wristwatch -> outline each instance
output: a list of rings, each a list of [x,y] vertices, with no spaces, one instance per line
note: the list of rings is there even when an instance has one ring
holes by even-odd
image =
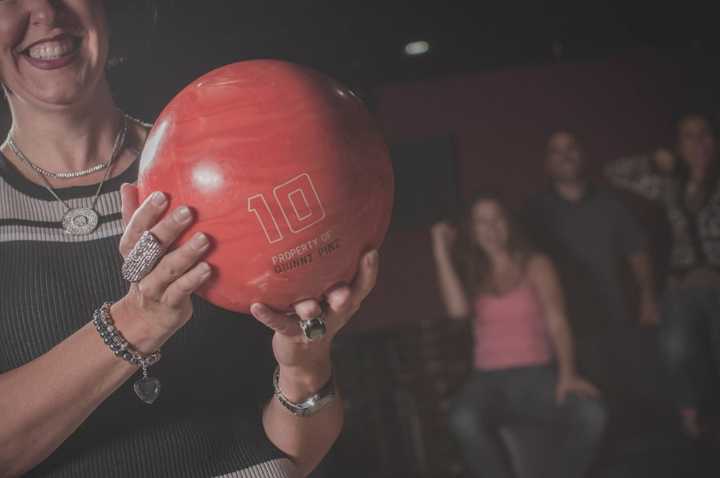
[[[295,415],[305,417],[313,415],[331,403],[336,399],[335,384],[332,375],[327,383],[315,394],[303,401],[298,403],[290,401],[282,392],[279,387],[279,367],[276,367],[273,377],[274,394],[283,406]]]

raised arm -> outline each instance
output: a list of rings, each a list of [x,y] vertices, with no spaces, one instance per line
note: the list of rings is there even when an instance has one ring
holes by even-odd
[[[619,202],[617,210],[613,215],[616,221],[616,231],[618,243],[620,250],[628,263],[640,292],[639,317],[640,323],[644,325],[657,325],[658,316],[656,290],[652,262],[648,248],[648,242],[645,233],[636,219],[624,205]]]
[[[433,255],[436,265],[439,288],[449,317],[455,319],[466,319],[470,314],[470,309],[465,289],[452,260],[452,248],[458,232],[446,223],[441,222],[434,225],[431,230],[433,249]]]
[[[379,261],[377,251],[371,251],[362,258],[357,276],[351,285],[337,287],[326,293],[326,300],[324,305],[312,300],[301,302],[295,306],[295,316],[279,313],[262,304],[254,304],[251,309],[252,314],[262,323],[274,330],[273,349],[278,365],[278,385],[284,396],[294,403],[302,402],[318,393],[332,376],[331,345],[334,338],[353,316],[376,283]],[[268,438],[294,462],[301,477],[309,475],[322,459],[340,434],[344,421],[343,403],[337,395],[329,404],[309,416],[299,416],[292,413],[276,398],[270,400],[264,410],[263,417],[264,428]],[[298,320],[308,320],[323,316],[327,327],[325,335],[320,339],[308,343],[302,336]]]
[[[674,168],[675,158],[669,150],[660,149],[651,154],[626,157],[607,163],[604,168],[604,173],[609,182],[614,186],[632,192],[650,200],[655,200],[660,197],[664,188],[665,178]]]

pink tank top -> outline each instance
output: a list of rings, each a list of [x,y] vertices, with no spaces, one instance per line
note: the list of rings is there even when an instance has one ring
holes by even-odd
[[[521,284],[514,289],[500,296],[488,295],[481,295],[476,299],[475,308],[476,313],[474,334],[475,344],[474,351],[476,368],[485,370],[546,364],[552,356],[541,304],[534,287],[525,279]]]

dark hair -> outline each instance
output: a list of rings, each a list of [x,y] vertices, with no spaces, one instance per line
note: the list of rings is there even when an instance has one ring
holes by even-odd
[[[718,135],[718,127],[716,113],[710,108],[690,108],[679,111],[675,111],[671,116],[672,123],[676,131],[678,130],[681,123],[690,118],[696,118],[704,120],[714,135]]]
[[[718,131],[711,117],[704,112],[694,111],[687,111],[675,118],[676,140],[675,150],[678,154],[677,147],[679,142],[680,128],[682,123],[689,119],[699,119],[705,122],[709,129],[712,136],[718,139]],[[720,176],[720,161],[713,161],[704,177],[704,186],[710,191]],[[676,161],[675,171],[675,175],[680,178],[685,185],[690,177],[690,165],[684,160]]]
[[[571,136],[581,150],[584,149],[585,143],[585,138],[576,131],[570,128],[561,127],[551,130],[545,137],[545,148],[547,149],[549,143],[549,139],[559,134],[565,134]]]
[[[482,193],[474,196],[472,200],[465,209],[459,228],[460,235],[454,253],[454,261],[469,295],[473,295],[486,288],[490,273],[490,263],[486,252],[476,242],[473,231],[472,209],[480,202],[492,202],[498,205],[504,216],[508,227],[508,241],[507,246],[511,255],[524,265],[535,250],[520,226],[500,195],[489,193]]]

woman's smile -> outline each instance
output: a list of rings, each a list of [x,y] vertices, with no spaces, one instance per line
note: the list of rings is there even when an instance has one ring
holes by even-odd
[[[76,59],[81,45],[81,38],[65,33],[63,33],[52,38],[44,39],[34,43],[20,52],[21,58],[28,62],[32,66],[39,69],[47,70],[61,68],[68,65]]]

